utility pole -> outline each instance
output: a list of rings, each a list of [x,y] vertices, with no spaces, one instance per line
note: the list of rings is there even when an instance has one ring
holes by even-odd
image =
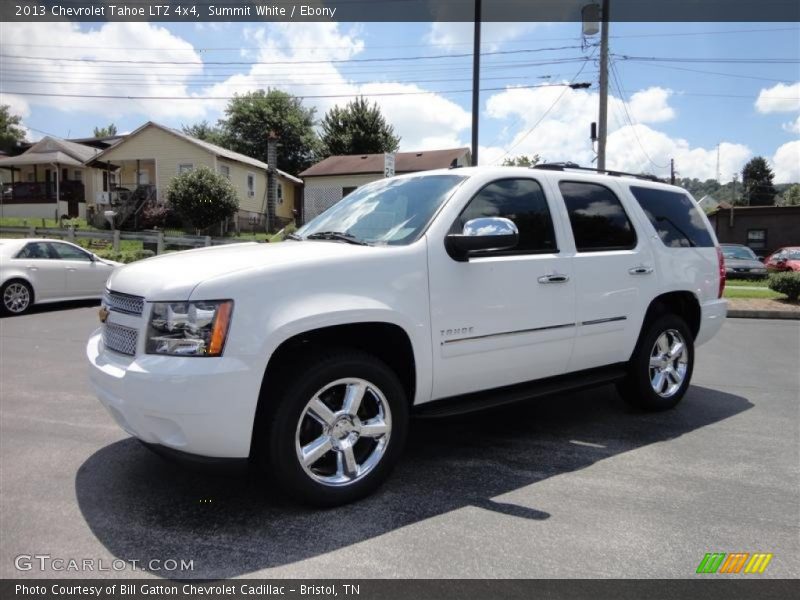
[[[471,138],[472,165],[478,165],[479,114],[480,110],[480,85],[481,19],[481,0],[474,0],[474,36],[473,59],[473,77],[472,100],[472,121]]]
[[[674,163],[674,159],[670,158],[670,183],[675,186],[675,176]]]
[[[610,0],[603,0],[602,4],[601,23],[600,74],[599,84],[600,88],[599,109],[598,142],[597,158],[598,169],[603,170],[606,168],[607,113],[608,109],[608,56],[609,20],[609,8]]]

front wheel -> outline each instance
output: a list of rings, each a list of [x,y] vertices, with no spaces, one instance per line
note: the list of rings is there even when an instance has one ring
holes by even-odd
[[[693,371],[694,351],[693,338],[684,320],[675,315],[668,314],[659,317],[650,323],[637,344],[629,364],[629,371],[625,379],[618,383],[617,388],[624,400],[634,406],[648,410],[664,410],[676,406],[687,391]]]
[[[300,501],[319,506],[335,506],[356,500],[372,492],[385,480],[398,459],[405,441],[408,419],[408,405],[403,387],[392,370],[376,358],[358,351],[344,350],[304,360],[312,366],[292,373],[276,395],[264,400],[277,402],[268,427],[268,462],[279,486]]]

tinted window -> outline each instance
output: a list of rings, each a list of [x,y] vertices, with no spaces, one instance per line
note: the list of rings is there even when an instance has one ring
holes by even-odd
[[[42,242],[33,242],[25,245],[23,249],[18,253],[17,258],[32,259],[48,259],[53,257],[48,243]]]
[[[709,247],[714,245],[713,240],[705,225],[700,212],[692,200],[684,193],[673,191],[632,186],[631,191],[639,203],[664,244],[669,247]]]
[[[458,219],[454,228],[458,233],[462,230],[465,223],[473,219],[484,217],[504,217],[514,222],[519,230],[519,244],[507,253],[534,252],[553,252],[557,251],[553,226],[547,203],[542,189],[538,182],[530,179],[506,179],[491,183],[485,187],[471,200]]]
[[[742,246],[723,246],[721,248],[725,259],[752,260],[756,260],[757,258],[754,252],[750,248]]]
[[[631,249],[637,244],[635,231],[617,196],[609,189],[601,185],[581,182],[560,182],[559,186],[567,208],[575,240],[577,251],[582,252],[608,250]]]
[[[52,246],[55,250],[59,258],[66,260],[80,260],[89,261],[90,257],[87,253],[70,245],[58,243],[53,243]]]

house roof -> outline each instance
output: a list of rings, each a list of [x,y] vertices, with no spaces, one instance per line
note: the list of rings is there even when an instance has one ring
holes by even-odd
[[[81,166],[94,160],[100,153],[98,149],[50,136],[46,136],[34,144],[23,153],[13,157],[0,158],[0,167],[7,166],[49,163],[55,163],[72,166]]]
[[[368,154],[366,155],[341,155],[329,157],[300,173],[300,177],[309,177],[343,175],[377,173],[384,173],[384,154]],[[449,167],[453,161],[460,159],[469,153],[469,147],[428,151],[410,152],[401,152],[396,154],[395,163],[395,173],[401,173],[416,172]]]
[[[139,133],[149,127],[155,127],[175,136],[187,142],[198,146],[219,157],[249,165],[262,170],[269,170],[268,164],[248,156],[191,136],[175,129],[170,128],[152,121],[149,121],[144,124],[126,136],[120,141],[101,153],[101,155],[113,149],[117,149]],[[298,178],[276,169],[280,175],[296,183],[302,184],[303,182]]]

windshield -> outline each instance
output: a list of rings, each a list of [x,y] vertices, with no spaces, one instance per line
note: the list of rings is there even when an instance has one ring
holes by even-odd
[[[459,184],[465,180],[467,176],[449,175],[424,175],[405,178],[380,180],[359,188],[297,231],[296,236],[306,239],[312,236],[318,239],[336,239],[330,233],[344,234],[358,241],[373,244],[407,245],[417,239],[435,213]]]
[[[723,246],[722,251],[725,259],[753,260],[757,260],[757,257],[751,249],[747,247]]]
[[[777,257],[778,259],[795,260],[800,260],[800,249],[788,249],[779,253]]]

